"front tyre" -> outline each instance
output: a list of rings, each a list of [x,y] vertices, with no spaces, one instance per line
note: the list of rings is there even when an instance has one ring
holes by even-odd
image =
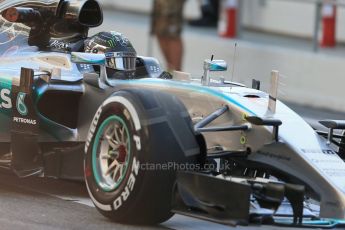
[[[127,90],[116,93],[103,104],[96,114],[90,129],[88,141],[86,145],[85,172],[85,178],[89,194],[98,210],[104,215],[117,222],[135,224],[155,224],[163,222],[171,217],[171,201],[176,172],[178,163],[195,163],[200,151],[196,138],[192,130],[192,122],[183,104],[176,98],[168,94],[154,91],[142,90]]]

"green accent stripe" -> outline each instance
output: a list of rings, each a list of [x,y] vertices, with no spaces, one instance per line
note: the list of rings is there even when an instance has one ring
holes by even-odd
[[[159,86],[163,85],[164,86],[176,88],[186,90],[197,91],[195,92],[203,93],[219,98],[228,102],[250,114],[256,116],[256,114],[251,110],[243,105],[231,96],[208,87],[195,85],[188,83],[178,82],[169,80],[153,79],[143,79],[139,80],[134,80],[124,81],[126,82],[119,80],[115,81],[116,86],[117,85],[124,84],[129,84],[138,85],[139,88],[141,84],[145,84]]]
[[[119,187],[126,175],[126,173],[128,169],[129,163],[129,159],[131,159],[131,146],[129,137],[129,131],[127,126],[123,119],[117,116],[113,115],[104,120],[97,132],[94,142],[92,150],[92,164],[93,174],[96,181],[98,185],[103,191],[107,192],[111,192],[115,190]],[[102,179],[103,175],[99,175],[99,171],[96,166],[97,165],[98,165],[97,161],[98,161],[97,157],[98,149],[102,135],[104,134],[104,130],[108,125],[108,124],[112,122],[115,121],[121,123],[125,129],[125,131],[127,134],[128,151],[127,155],[126,160],[124,171],[121,178],[120,179],[115,185],[111,187],[104,183]]]

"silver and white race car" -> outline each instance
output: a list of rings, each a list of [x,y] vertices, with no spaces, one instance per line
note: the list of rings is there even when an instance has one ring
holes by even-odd
[[[260,91],[259,82],[255,81],[252,88],[219,78],[212,78],[212,72],[227,70],[227,64],[220,60],[205,60],[203,79],[194,79],[184,73],[171,74],[162,71],[155,58],[138,57],[132,52],[88,52],[84,47],[89,27],[99,26],[103,21],[102,11],[97,1],[91,0],[0,0],[0,54],[0,166],[13,171],[20,177],[37,175],[56,178],[85,180],[90,197],[98,210],[104,215],[118,222],[134,224],[156,224],[166,221],[175,213],[191,216],[230,225],[255,223],[314,227],[345,227],[345,179],[344,146],[343,135],[333,134],[334,129],[345,129],[345,121],[320,121],[329,129],[329,133],[317,132],[298,115],[277,99],[279,72],[272,71],[271,89],[269,93]],[[111,47],[124,47],[130,41],[114,32]],[[109,74],[112,69],[117,74]]]

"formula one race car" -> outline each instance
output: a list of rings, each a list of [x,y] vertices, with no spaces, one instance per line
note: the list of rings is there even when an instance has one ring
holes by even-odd
[[[269,94],[261,91],[257,80],[252,88],[221,79],[212,79],[211,72],[227,70],[227,63],[217,60],[205,60],[203,79],[195,80],[180,72],[173,76],[161,70],[158,62],[153,58],[137,56],[129,40],[120,33],[104,32],[88,38],[88,29],[100,25],[103,19],[101,7],[95,0],[5,0],[0,2],[0,61],[0,141],[0,166],[24,177],[35,175],[66,179],[84,179],[91,199],[102,214],[117,222],[133,224],[155,224],[163,222],[176,213],[232,225],[254,223],[294,226],[340,227],[345,225],[345,180],[344,146],[340,144],[340,151],[332,144],[334,137],[344,138],[332,134],[334,129],[345,129],[345,123],[340,121],[322,121],[324,125],[330,128],[327,139],[322,137],[300,117],[276,98],[279,73],[272,71],[272,86]]]

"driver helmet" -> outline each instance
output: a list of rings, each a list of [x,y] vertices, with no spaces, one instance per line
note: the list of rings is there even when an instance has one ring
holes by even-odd
[[[109,32],[101,32],[85,40],[85,52],[90,53],[101,54],[105,54],[106,58],[106,66],[108,78],[128,79],[133,78],[136,68],[136,61],[137,55],[136,51],[127,37],[120,33],[113,31]]]

